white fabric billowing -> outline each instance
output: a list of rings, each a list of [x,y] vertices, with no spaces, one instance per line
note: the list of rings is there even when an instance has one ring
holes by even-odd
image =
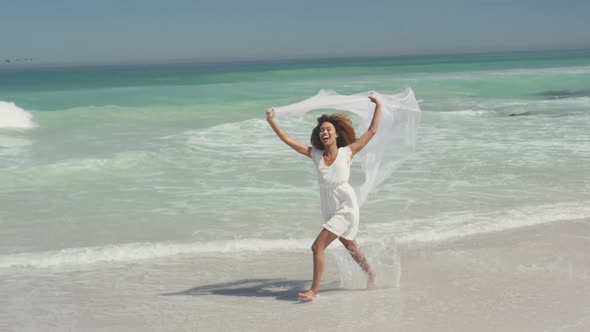
[[[359,153],[365,180],[363,184],[355,190],[359,205],[365,202],[369,193],[392,174],[403,162],[414,149],[417,129],[421,116],[421,112],[412,89],[409,88],[398,94],[390,95],[375,93],[382,103],[382,110],[380,122],[377,133],[365,148]],[[348,111],[360,117],[361,121],[360,125],[357,129],[357,136],[360,137],[368,128],[371,122],[375,106],[368,98],[371,92],[367,92],[350,95],[341,95],[331,91],[321,90],[317,95],[297,103],[275,108],[275,114],[276,118],[302,115],[309,111],[322,109],[331,110]]]

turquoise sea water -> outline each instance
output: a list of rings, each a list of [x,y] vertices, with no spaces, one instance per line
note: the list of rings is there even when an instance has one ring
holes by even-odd
[[[274,134],[264,119],[265,108],[298,102],[326,88],[346,95],[371,90],[392,94],[409,87],[414,90],[423,112],[415,154],[362,206],[360,241],[369,242],[388,235],[406,246],[548,222],[590,217],[590,51],[559,52],[279,62],[35,68],[0,71],[0,101],[11,102],[31,116],[32,128],[11,125],[13,110],[0,109],[0,269],[39,269],[147,259],[177,255],[226,255],[241,251],[274,251],[307,250],[321,226],[318,190],[310,161],[287,148]],[[318,113],[281,120],[281,125],[295,137],[306,143]],[[361,181],[360,165],[354,164],[353,181]]]

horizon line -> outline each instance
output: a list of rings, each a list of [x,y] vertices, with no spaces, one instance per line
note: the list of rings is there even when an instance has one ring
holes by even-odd
[[[20,56],[17,58],[27,59],[26,63],[21,62],[14,64],[13,62],[7,63],[4,59],[16,58],[16,56],[0,56],[0,70],[13,69],[72,68],[141,66],[190,65],[221,65],[225,64],[230,65],[241,65],[267,63],[273,64],[288,63],[302,63],[315,61],[350,60],[348,61],[363,60],[409,59],[414,58],[418,59],[422,58],[462,56],[483,56],[529,54],[556,52],[583,52],[590,51],[590,48],[585,47],[581,48],[571,48],[512,50],[460,52],[421,53],[392,55],[387,54],[381,55],[370,55],[362,56],[356,55],[346,56],[300,56],[296,57],[282,56],[274,56],[254,58],[218,59],[204,59],[188,58],[166,59],[158,60],[154,59],[146,60],[129,59],[115,60],[86,60],[69,61],[54,60],[54,62],[36,63],[30,61],[35,57],[29,56]]]

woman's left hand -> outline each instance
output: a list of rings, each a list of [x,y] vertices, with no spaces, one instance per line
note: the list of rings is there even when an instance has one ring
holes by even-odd
[[[266,110],[267,119],[270,119],[274,117],[275,113],[275,108],[273,107]]]

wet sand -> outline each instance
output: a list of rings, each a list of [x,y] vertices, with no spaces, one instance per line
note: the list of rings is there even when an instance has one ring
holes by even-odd
[[[103,264],[70,271],[26,270],[1,274],[0,330],[9,331],[263,331],[586,331],[590,328],[590,220],[575,220],[534,226],[426,245],[407,244],[400,247],[402,272],[400,287],[371,290],[340,289],[339,272],[331,248],[327,253],[327,267],[319,298],[310,304],[297,301],[296,294],[310,285],[311,257],[309,252],[251,253],[229,256],[176,257],[123,265]]]

